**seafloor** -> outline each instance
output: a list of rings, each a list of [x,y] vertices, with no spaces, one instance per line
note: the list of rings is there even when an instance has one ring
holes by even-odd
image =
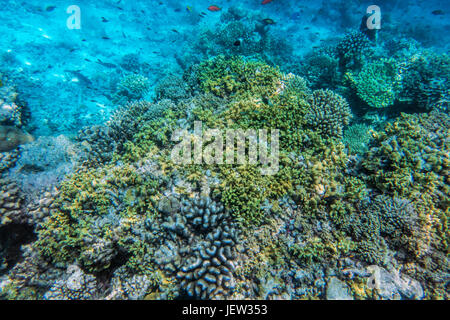
[[[299,1],[295,0],[191,1],[137,1],[115,0],[66,2],[68,1],[0,1],[0,299],[450,299],[449,227],[450,62],[449,53],[450,7],[448,1],[377,1],[381,14],[381,28],[369,28],[367,9],[373,2],[350,0]],[[80,9],[80,29],[73,11],[66,11],[71,4]],[[238,144],[227,144],[226,132],[233,132]],[[251,150],[259,151],[258,161],[252,161]]]

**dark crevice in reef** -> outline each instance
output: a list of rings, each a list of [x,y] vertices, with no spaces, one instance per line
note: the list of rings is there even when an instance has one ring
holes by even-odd
[[[22,259],[21,246],[25,244],[30,243],[36,240],[36,235],[35,235],[33,227],[27,224],[11,223],[0,227],[0,274],[7,272]]]
[[[118,250],[118,254],[113,258],[109,267],[105,269],[98,272],[94,272],[98,282],[100,290],[106,292],[111,287],[110,278],[111,274],[113,274],[117,269],[121,267],[127,262],[131,255],[125,251],[121,250]]]

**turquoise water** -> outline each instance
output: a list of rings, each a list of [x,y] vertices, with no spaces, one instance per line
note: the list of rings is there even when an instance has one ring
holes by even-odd
[[[450,7],[447,1],[296,1],[292,0],[198,1],[0,1],[0,190],[0,299],[239,299],[449,299],[448,225],[449,185],[449,45]],[[228,162],[226,133],[239,136],[238,129],[247,130],[242,142],[243,162]],[[252,145],[257,153],[252,163]]]

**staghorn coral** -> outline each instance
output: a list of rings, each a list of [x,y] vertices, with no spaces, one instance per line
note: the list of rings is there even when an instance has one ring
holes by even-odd
[[[98,153],[99,161],[86,163],[60,185],[58,193],[42,195],[41,203],[32,202],[27,208],[39,223],[38,240],[33,246],[34,257],[24,248],[24,261],[16,264],[7,277],[9,297],[41,296],[51,287],[48,298],[162,299],[183,298],[221,299],[272,298],[323,298],[333,276],[343,281],[345,268],[363,270],[367,263],[393,267],[424,283],[427,297],[445,297],[448,260],[445,254],[446,243],[447,163],[445,159],[447,127],[445,115],[425,115],[394,121],[386,132],[375,134],[372,149],[362,158],[350,155],[335,133],[327,136],[325,128],[337,125],[342,129],[349,121],[348,105],[339,115],[340,120],[331,123],[322,118],[322,125],[312,125],[311,104],[316,96],[332,99],[335,107],[346,102],[332,91],[320,90],[311,93],[304,78],[290,74],[284,74],[260,61],[241,58],[218,57],[197,67],[191,83],[198,83],[196,96],[174,102],[166,99],[155,103],[137,101],[121,108],[109,123],[83,143]],[[176,165],[169,160],[171,146],[170,135],[177,127],[191,131],[196,120],[204,121],[210,128],[257,129],[278,127],[280,136],[279,171],[273,176],[261,176],[258,165]],[[411,166],[411,175],[432,172],[415,191],[393,179],[390,184],[382,180],[406,164],[414,163],[418,156],[426,158],[422,168]],[[358,281],[367,276],[365,271],[357,272],[356,278],[345,282],[354,297],[370,298],[370,291]],[[84,270],[64,275],[60,269],[75,263]],[[416,290],[401,297],[420,298],[418,286],[411,280]],[[396,150],[394,141],[414,139]],[[80,280],[68,285],[67,281],[74,273]],[[100,147],[108,153],[107,159],[100,158]],[[99,283],[87,272],[98,275]],[[331,106],[317,103],[324,109]]]
[[[447,223],[448,217],[448,166],[449,162],[448,155],[449,120],[446,114],[434,111],[429,114],[409,115],[403,114],[392,123],[387,124],[384,131],[374,134],[374,144],[361,164],[366,171],[368,184],[379,190],[394,197],[407,198],[407,200],[388,200],[379,197],[375,202],[375,210],[383,215],[382,221],[391,225],[381,233],[388,234],[388,241],[395,247],[400,248],[408,253],[407,258],[411,260],[408,273],[423,282],[427,294],[431,297],[446,297],[443,279],[448,272],[449,260],[444,256],[448,248],[447,240],[450,234]],[[437,279],[432,283],[424,279],[431,278]]]
[[[317,129],[324,136],[341,138],[343,133],[344,126],[348,125],[352,116],[351,111],[345,98],[329,90],[324,90],[320,89],[314,91],[308,100],[310,105],[309,109],[306,115],[306,120],[308,125]]]
[[[339,62],[337,58],[333,55],[318,51],[320,52],[313,52],[305,56],[305,60],[302,64],[300,70],[300,74],[304,76],[308,81],[312,89],[320,89],[324,88],[333,89],[340,83]]]
[[[221,23],[219,23],[212,28],[206,28],[201,31],[200,36],[195,39],[195,48],[207,57],[218,55],[240,55],[249,57],[256,56],[261,56],[264,60],[281,64],[288,64],[292,59],[293,49],[287,41],[281,37],[277,37],[270,32],[270,27],[265,24],[261,15],[257,14],[237,8],[231,8],[221,15]],[[248,19],[242,18],[243,13]]]
[[[146,252],[145,243],[141,242],[128,241],[131,231],[137,232],[145,222],[135,217],[155,212],[155,199],[159,183],[156,179],[140,176],[133,167],[113,167],[78,171],[61,185],[61,191],[56,200],[57,210],[52,211],[42,228],[38,231],[38,239],[39,250],[47,260],[63,263],[78,262],[87,269],[96,271],[108,268],[113,258],[121,251],[129,254],[129,259],[124,261],[132,267],[137,266],[135,259]],[[84,226],[91,226],[87,229],[83,229]]]
[[[375,198],[370,209],[373,213],[378,215],[380,222],[380,235],[381,235],[389,239],[388,242],[393,244],[396,248],[400,247],[410,251],[414,251],[421,237],[418,221],[418,216],[412,203],[408,200],[394,197],[394,198],[380,195]]]

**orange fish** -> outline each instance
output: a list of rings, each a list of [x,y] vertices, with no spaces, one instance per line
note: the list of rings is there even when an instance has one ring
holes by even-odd
[[[221,9],[221,8],[215,5],[212,5],[208,7],[208,10],[214,12],[220,11]]]
[[[273,0],[265,0],[260,4],[264,5],[269,3]]]

